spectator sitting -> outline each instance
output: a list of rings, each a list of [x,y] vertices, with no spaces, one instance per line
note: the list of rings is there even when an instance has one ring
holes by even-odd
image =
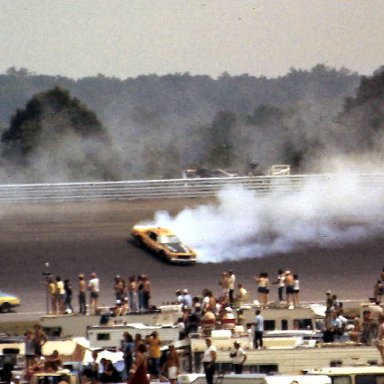
[[[62,362],[59,356],[59,354],[57,350],[54,350],[44,363],[44,369],[48,372],[57,372],[62,366]]]

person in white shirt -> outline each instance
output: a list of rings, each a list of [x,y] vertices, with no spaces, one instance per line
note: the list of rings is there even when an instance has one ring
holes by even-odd
[[[235,374],[241,374],[243,371],[243,365],[245,362],[247,358],[247,356],[245,352],[241,347],[240,343],[236,342],[234,342],[234,346],[235,350],[230,355],[231,359],[232,357],[232,362]]]
[[[98,300],[100,292],[100,286],[99,279],[94,271],[91,275],[91,278],[88,283],[88,288],[90,292],[90,298],[91,314],[93,315],[97,314]]]
[[[215,365],[217,353],[216,347],[212,344],[212,340],[209,336],[207,339],[206,337],[206,344],[207,348],[204,352],[202,363],[203,362],[206,379],[207,384],[213,384],[213,380],[215,371]]]
[[[233,270],[229,270],[228,275],[228,287],[229,301],[230,305],[233,305],[234,303],[234,291],[235,287],[236,277]]]

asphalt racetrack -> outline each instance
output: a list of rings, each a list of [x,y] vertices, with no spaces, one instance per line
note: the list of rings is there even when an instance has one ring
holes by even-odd
[[[198,264],[194,266],[176,266],[163,263],[146,251],[138,248],[128,241],[130,228],[136,223],[144,219],[152,219],[155,211],[165,210],[174,215],[185,207],[190,207],[215,201],[199,199],[162,200],[77,202],[25,203],[1,204],[0,259],[0,289],[18,295],[22,301],[22,306],[15,312],[40,314],[46,311],[46,297],[42,274],[45,270],[45,262],[50,263],[49,271],[63,279],[68,278],[73,282],[75,308],[77,308],[77,275],[85,272],[87,279],[93,270],[100,276],[102,290],[100,304],[109,305],[114,304],[112,286],[114,276],[118,274],[126,277],[143,273],[147,274],[152,282],[153,291],[151,301],[155,305],[174,301],[176,288],[188,288],[192,295],[199,295],[204,287],[211,288],[216,296],[220,295],[221,290],[218,283],[222,271],[233,269],[239,282],[256,298],[256,284],[253,277],[266,270],[273,279],[279,268],[288,269],[299,274],[301,285],[301,297],[303,301],[324,302],[326,289],[331,289],[342,299],[365,299],[372,296],[373,287],[384,265],[384,237],[357,244],[332,249],[312,247],[297,252],[231,262]],[[17,315],[11,314],[0,314],[0,318],[10,320]],[[271,299],[276,299],[276,290],[272,286]]]

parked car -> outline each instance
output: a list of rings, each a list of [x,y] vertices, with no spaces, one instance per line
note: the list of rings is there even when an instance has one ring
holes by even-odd
[[[0,291],[0,311],[1,313],[5,313],[9,312],[14,308],[20,305],[21,302],[19,298],[11,294],[5,293],[7,292]]]
[[[197,256],[195,251],[181,242],[174,232],[169,229],[162,227],[139,225],[135,225],[131,231],[131,235],[137,245],[148,249],[164,261],[177,264],[193,264],[196,262]]]

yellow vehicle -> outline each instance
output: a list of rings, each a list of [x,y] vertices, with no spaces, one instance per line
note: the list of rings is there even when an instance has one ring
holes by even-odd
[[[171,230],[161,227],[138,225],[136,225],[132,228],[131,235],[138,246],[144,247],[150,250],[162,260],[166,262],[177,264],[195,264],[197,256],[195,251],[182,243],[176,235]]]
[[[20,305],[20,299],[17,297],[13,295],[0,291],[0,312],[2,313],[6,313],[10,311],[11,311],[11,309]]]

